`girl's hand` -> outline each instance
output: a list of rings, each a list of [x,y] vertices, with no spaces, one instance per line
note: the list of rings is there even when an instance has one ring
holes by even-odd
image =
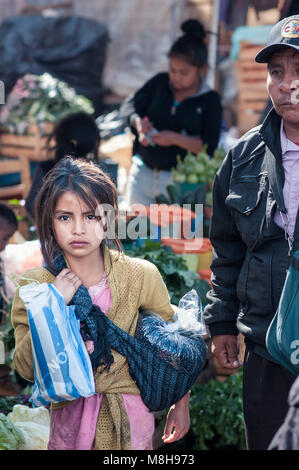
[[[190,427],[189,402],[189,392],[177,403],[170,408],[168,413],[163,436],[162,435],[162,439],[164,443],[171,443],[179,440],[183,438],[188,431]]]
[[[67,305],[68,305],[71,300],[79,287],[82,285],[82,282],[76,274],[68,268],[64,269],[58,274],[53,283],[57,289],[63,296]]]
[[[164,130],[165,131],[160,131],[151,135],[152,139],[155,143],[156,144],[162,146],[167,146],[176,145],[176,139],[177,133],[176,133],[172,131]]]

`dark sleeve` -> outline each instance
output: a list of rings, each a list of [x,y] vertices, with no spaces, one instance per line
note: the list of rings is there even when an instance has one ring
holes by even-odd
[[[236,285],[246,252],[246,246],[243,242],[235,225],[229,209],[225,203],[226,198],[229,192],[229,187],[232,163],[231,165],[232,156],[230,152],[225,159],[221,167],[216,176],[213,187],[213,212],[211,221],[210,238],[213,248],[213,258],[211,266],[212,274],[212,290],[208,292],[207,296],[208,304],[205,310],[205,320],[209,327],[210,333],[212,337],[220,334],[238,334],[236,323],[239,310],[239,302],[236,291]]]
[[[147,115],[148,108],[152,100],[152,97],[158,83],[162,74],[158,74],[153,77],[149,80],[134,94],[125,99],[121,106],[120,111],[120,115],[124,120],[126,124],[130,126],[132,130],[136,132],[132,125],[134,121],[138,116],[142,118]]]
[[[205,111],[204,115],[203,126],[201,137],[203,141],[203,143],[208,145],[207,151],[208,155],[212,156],[217,147],[220,135],[222,122],[222,107],[219,94],[214,91],[209,93]]]

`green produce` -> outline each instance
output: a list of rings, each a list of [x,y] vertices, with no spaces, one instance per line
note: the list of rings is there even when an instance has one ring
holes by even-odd
[[[172,175],[173,181],[184,183],[196,184],[201,183],[207,183],[209,186],[213,181],[217,172],[221,165],[226,152],[221,148],[216,149],[211,159],[207,153],[207,145],[205,145],[202,150],[202,151],[195,155],[190,152],[188,152],[183,161],[180,155],[177,156],[177,164],[176,168],[172,168]]]
[[[194,184],[196,184],[198,182],[198,178],[196,174],[194,173],[193,173],[187,177],[187,183]]]
[[[66,83],[52,76],[48,72],[41,75],[27,74],[18,79],[12,90],[9,94],[5,104],[2,108],[0,114],[0,125],[8,129],[10,133],[24,135],[28,134],[30,127],[30,123],[36,123],[39,127],[42,136],[47,133],[43,124],[47,122],[54,123],[69,113],[82,111],[93,115],[94,109],[92,102],[84,96],[76,94],[75,90]]]
[[[228,447],[233,447],[239,450],[244,450],[246,447],[245,442],[242,391],[242,385],[243,373],[241,369],[237,374],[232,375],[223,382],[216,379],[212,379],[205,383],[195,385],[192,389],[189,406],[191,419],[191,427],[195,440],[194,449],[198,450],[217,449]]]
[[[22,431],[16,426],[12,422],[6,415],[0,413],[0,450],[19,450],[21,446],[25,444],[25,440]]]
[[[12,412],[10,412],[7,417],[15,427],[22,433],[23,441],[19,445],[19,450],[46,450],[49,438],[50,426],[50,422],[49,411],[44,407],[31,408],[24,405],[15,405]]]
[[[197,273],[188,270],[185,260],[180,256],[173,252],[171,248],[154,241],[147,239],[142,247],[134,247],[126,250],[126,254],[132,257],[145,259],[156,265],[167,287],[170,297],[171,303],[178,305],[179,301],[187,292],[193,288],[197,291],[203,305],[207,303],[206,298],[206,294],[210,287],[208,283],[205,280],[199,279]]]

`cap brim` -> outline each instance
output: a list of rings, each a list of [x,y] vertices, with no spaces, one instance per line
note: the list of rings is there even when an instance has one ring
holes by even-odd
[[[260,63],[268,63],[271,56],[274,52],[278,52],[278,50],[289,48],[295,49],[295,50],[299,51],[299,46],[288,44],[282,43],[278,43],[280,44],[275,44],[267,46],[260,51],[256,56],[255,58],[255,62]]]

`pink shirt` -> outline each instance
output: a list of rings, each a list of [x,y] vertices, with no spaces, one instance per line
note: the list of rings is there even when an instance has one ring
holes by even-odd
[[[295,226],[299,203],[299,135],[298,138],[298,145],[288,139],[285,133],[282,119],[281,124],[280,133],[282,153],[282,161],[285,177],[285,181],[283,191],[285,206],[288,212],[289,222],[289,231],[292,236],[294,233]],[[282,228],[284,229],[279,211],[277,210],[274,217],[275,223]]]
[[[82,397],[61,408],[51,410],[50,431],[50,436],[48,446],[48,450],[91,450],[93,447],[97,421],[101,405],[103,394],[96,394],[86,398]],[[130,421],[131,441],[131,450],[152,450],[152,439],[155,427],[154,413],[150,412],[141,399],[140,395],[126,394],[122,394],[124,404]],[[103,278],[96,286],[91,286],[88,290],[94,305],[98,305],[106,315],[111,305],[111,294],[106,275]]]

